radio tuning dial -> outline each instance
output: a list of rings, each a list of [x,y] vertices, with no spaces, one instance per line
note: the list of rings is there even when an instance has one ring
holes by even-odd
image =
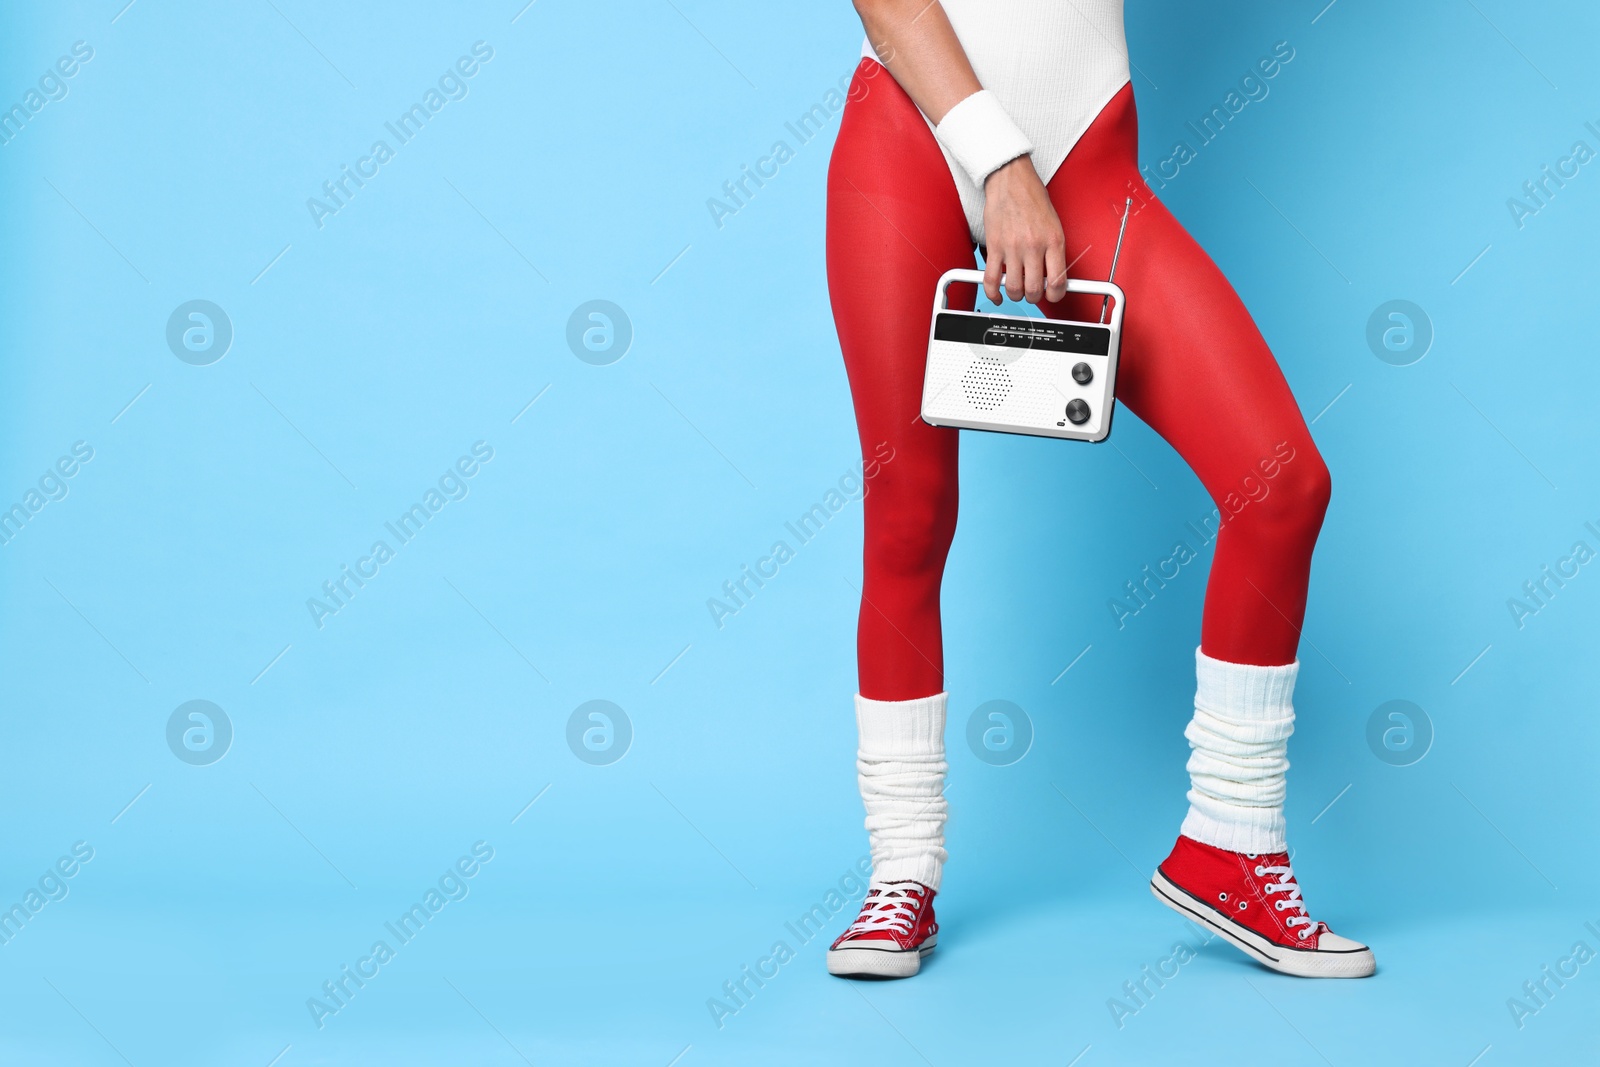
[[[1093,372],[1091,367],[1085,362],[1079,362],[1071,369],[1071,375],[1075,382],[1081,385],[1088,385],[1093,379]]]
[[[1072,399],[1065,407],[1066,418],[1075,425],[1080,425],[1088,421],[1091,413],[1089,405],[1081,399]]]

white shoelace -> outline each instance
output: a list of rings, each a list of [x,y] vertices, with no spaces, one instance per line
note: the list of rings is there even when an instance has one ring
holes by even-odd
[[[884,883],[871,886],[859,917],[846,932],[846,936],[886,929],[908,935],[914,928],[919,910],[923,903],[921,886],[913,883]]]
[[[1258,879],[1271,875],[1278,876],[1278,880],[1266,882],[1263,892],[1269,896],[1275,892],[1283,892],[1285,896],[1273,904],[1276,911],[1295,910],[1299,913],[1285,918],[1285,926],[1292,929],[1298,926],[1307,926],[1299,935],[1302,939],[1310,937],[1321,924],[1310,918],[1301,899],[1301,892],[1290,866],[1270,866],[1258,865],[1253,869]]]

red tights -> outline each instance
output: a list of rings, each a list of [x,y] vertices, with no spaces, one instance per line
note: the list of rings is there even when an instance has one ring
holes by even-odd
[[[1116,279],[1129,295],[1116,396],[1182,455],[1227,517],[1218,536],[1205,601],[1200,647],[1209,657],[1238,663],[1272,665],[1293,661],[1303,618],[1312,552],[1329,497],[1330,478],[1282,373],[1244,305],[1214,263],[1151,192],[1138,172],[1136,117],[1131,87],[1126,85],[1097,118],[1047,185],[1077,277],[1106,278],[1125,197],[1136,198]],[[918,109],[888,73],[865,59],[857,72],[830,164],[827,201],[827,267],[832,307],[851,386],[863,453],[871,457],[885,442],[895,451],[879,468],[865,499],[865,568],[858,634],[859,692],[871,699],[902,701],[944,689],[939,586],[956,525],[958,430],[932,428],[918,419],[930,316],[937,278],[948,268],[974,266],[974,247],[948,166]],[[1073,296],[1044,308],[1046,315],[1081,319],[1098,317],[1098,299]],[[951,288],[951,307],[972,309],[976,286]]]

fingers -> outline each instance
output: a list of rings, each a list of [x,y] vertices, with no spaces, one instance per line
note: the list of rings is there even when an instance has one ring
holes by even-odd
[[[1025,160],[995,172],[985,184],[985,229],[988,240],[985,250],[984,290],[992,303],[1001,303],[1001,290],[1013,302],[1026,300],[1037,305],[1063,298],[1066,288],[1065,242],[1062,225],[1038,176]]]
[[[1020,248],[1012,248],[1008,250],[1004,264],[1004,287],[1007,297],[1014,302],[1021,300],[1025,293],[1026,269],[1027,271],[1026,255]]]
[[[1047,246],[1035,244],[1028,247],[1024,252],[1025,274],[1023,288],[1025,299],[1029,302],[1037,305],[1043,300],[1046,289],[1046,254]]]
[[[992,173],[985,182],[984,226],[988,242],[985,258],[985,293],[998,304],[1002,288],[1011,301],[1026,300],[1036,304],[1063,299],[1066,291],[1067,273],[1063,228],[1046,191],[1029,159],[1021,156]]]
[[[1065,296],[1067,277],[1064,241],[1059,233],[1052,238],[1015,240],[1004,245],[997,241],[990,247],[985,269],[985,289],[992,302],[998,303],[1000,289],[1013,302],[1027,301],[1037,305],[1045,301],[1059,301]]]
[[[1034,299],[1029,288],[1030,278],[1037,271],[1037,267],[1030,271],[1030,258],[1022,243],[1008,238],[1001,241],[993,241],[988,247],[985,269],[985,289],[993,303],[1001,303],[1000,295],[1002,288],[1006,297],[1015,303],[1025,298]]]
[[[1061,301],[1066,294],[1067,278],[1067,268],[1064,241],[1057,243],[1053,243],[1046,249],[1045,256],[1046,283],[1045,288],[1045,298],[1048,302],[1055,303]]]

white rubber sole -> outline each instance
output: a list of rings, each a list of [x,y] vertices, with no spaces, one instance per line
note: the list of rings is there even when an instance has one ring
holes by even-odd
[[[1374,955],[1368,947],[1348,950],[1301,950],[1278,945],[1232,920],[1222,912],[1199,900],[1164,877],[1158,870],[1152,878],[1151,891],[1160,902],[1194,922],[1217,932],[1245,953],[1273,970],[1295,976],[1313,978],[1360,978],[1372,975],[1376,968]]]
[[[914,976],[919,972],[922,958],[933,952],[937,942],[937,933],[927,939],[916,951],[863,948],[830,949],[827,955],[827,970],[832,975],[842,977],[904,978]]]

